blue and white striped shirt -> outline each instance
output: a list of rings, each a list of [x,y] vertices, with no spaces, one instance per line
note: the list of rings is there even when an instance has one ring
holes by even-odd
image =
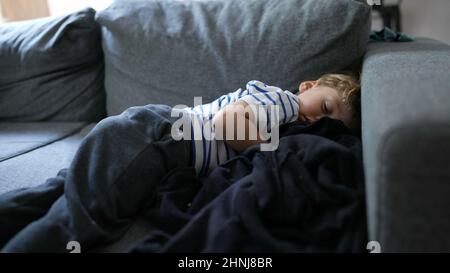
[[[210,103],[182,109],[189,113],[192,119],[196,119],[195,125],[191,126],[192,156],[192,162],[199,176],[204,176],[208,174],[210,170],[226,161],[237,154],[225,141],[205,137],[206,131],[214,131],[212,124],[212,120],[215,114],[226,106],[239,101],[244,101],[250,105],[261,105],[266,106],[277,105],[279,110],[278,117],[278,125],[295,121],[298,117],[299,105],[297,96],[289,91],[284,91],[276,86],[268,86],[262,82],[253,80],[247,83],[245,90],[239,89],[236,91],[221,96],[217,99]],[[268,124],[270,124],[270,115],[266,111]],[[270,127],[265,128],[270,132]]]

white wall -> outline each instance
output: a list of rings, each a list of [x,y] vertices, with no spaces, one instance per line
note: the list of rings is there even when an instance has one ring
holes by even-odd
[[[401,12],[403,17],[402,22],[403,32],[416,36],[433,38],[450,44],[450,0],[405,0],[401,3],[402,8]]]
[[[110,5],[114,0],[48,0],[48,3],[51,15],[61,15],[77,11],[83,8],[88,7],[92,7],[98,11],[103,9]]]

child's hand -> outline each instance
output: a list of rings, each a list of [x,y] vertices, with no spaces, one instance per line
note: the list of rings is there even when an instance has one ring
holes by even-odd
[[[250,146],[264,142],[260,137],[259,131],[257,130],[254,113],[249,105],[245,101],[240,101],[233,104],[228,105],[219,111],[213,118],[213,125],[215,129],[216,139],[221,140],[225,140],[236,152],[241,153]]]

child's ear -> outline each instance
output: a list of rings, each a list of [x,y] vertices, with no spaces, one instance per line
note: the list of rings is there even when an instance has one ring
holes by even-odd
[[[317,81],[305,81],[300,84],[299,89],[300,93],[302,93],[314,87],[317,83]]]

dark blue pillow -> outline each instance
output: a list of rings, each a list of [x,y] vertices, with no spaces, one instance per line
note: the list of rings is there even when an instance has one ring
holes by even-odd
[[[95,121],[105,117],[104,67],[100,28],[94,19],[96,10],[87,9],[61,17],[56,17],[0,25],[0,121]]]

